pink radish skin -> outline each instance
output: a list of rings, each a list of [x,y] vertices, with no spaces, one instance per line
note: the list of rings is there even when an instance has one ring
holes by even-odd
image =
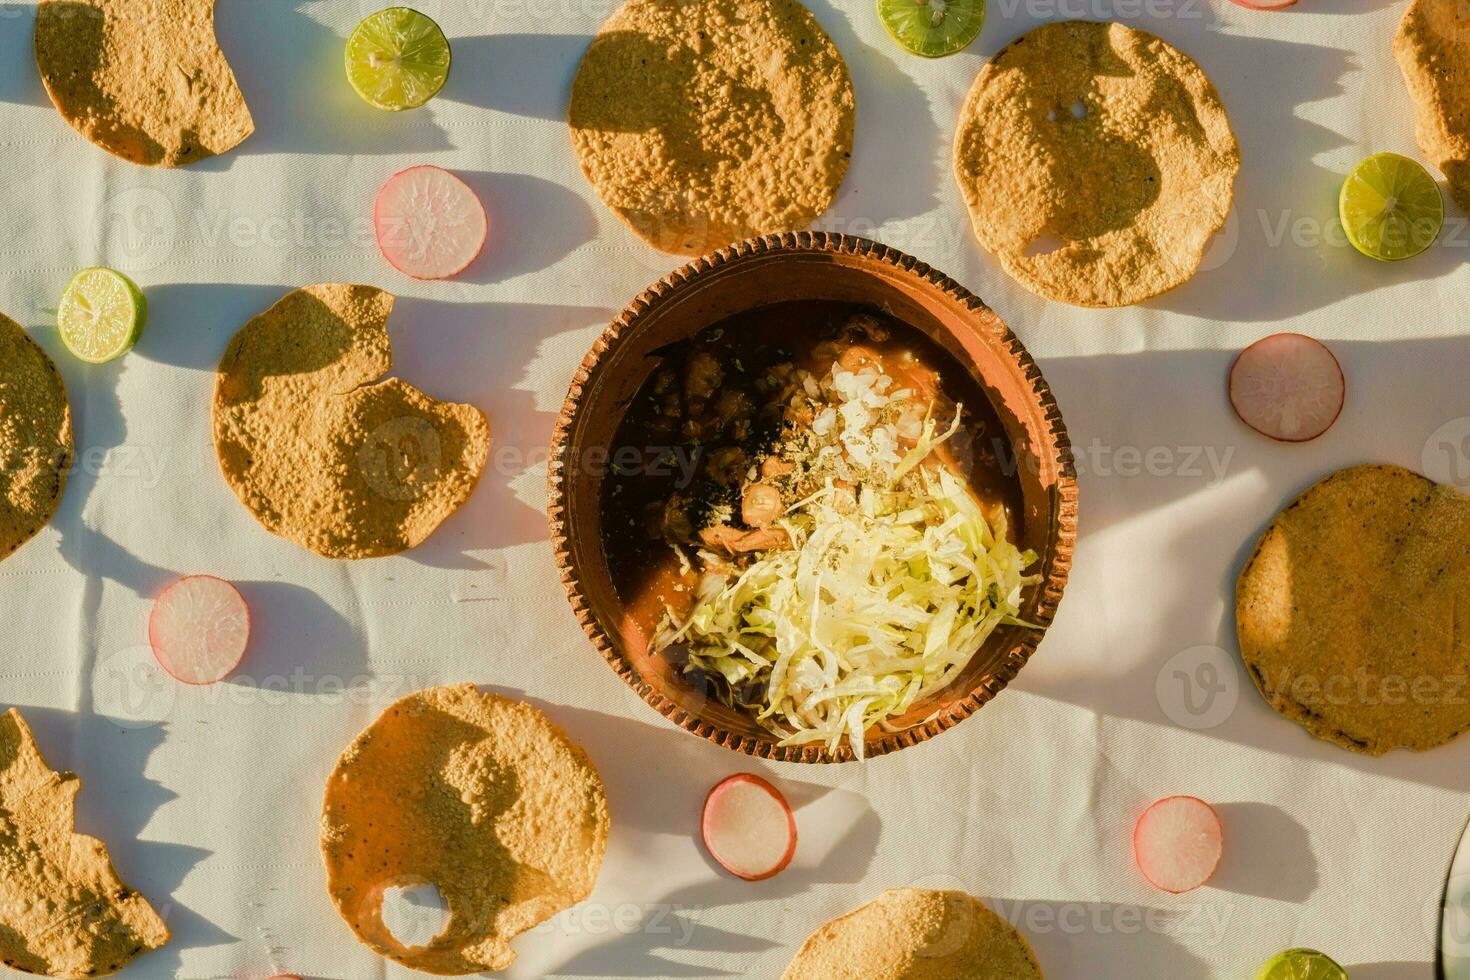
[[[1266,436],[1281,442],[1306,442],[1321,436],[1335,424],[1345,404],[1346,384],[1340,364],[1328,348],[1315,339],[1296,333],[1280,333],[1261,339],[1238,355],[1229,374],[1229,396],[1236,414],[1247,425]]]
[[[704,803],[701,822],[702,838],[707,851],[718,864],[733,875],[748,881],[761,881],[777,875],[790,864],[797,846],[797,830],[795,820],[787,801],[777,789],[759,776],[743,773],[728,777],[711,790]]]
[[[1247,9],[1262,11],[1280,11],[1295,5],[1298,0],[1260,0],[1233,0],[1236,4]]]
[[[1180,894],[1203,886],[1213,875],[1223,855],[1223,828],[1216,812],[1205,801],[1189,796],[1176,796],[1159,800],[1147,809],[1136,824],[1133,837],[1136,862],[1142,874],[1154,886],[1169,893]]]
[[[181,578],[162,592],[155,602],[149,620],[149,639],[155,657],[162,668],[182,683],[200,686],[213,684],[227,676],[240,664],[248,644],[250,628],[250,613],[244,599],[233,585],[213,576],[200,575]]]
[[[374,204],[374,227],[380,250],[391,266],[419,280],[445,279],[457,275],[473,263],[482,250],[488,234],[488,220],[485,209],[471,188],[449,171],[430,165],[420,165],[397,173],[381,186]]]

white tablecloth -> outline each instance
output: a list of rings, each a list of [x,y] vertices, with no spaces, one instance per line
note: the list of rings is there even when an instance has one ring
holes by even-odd
[[[612,0],[422,0],[453,40],[456,63],[446,92],[424,111],[389,116],[363,106],[341,78],[341,38],[378,0],[220,0],[218,28],[258,126],[239,151],[182,171],[156,171],[115,161],[65,127],[44,96],[31,56],[32,4],[0,3],[0,310],[28,326],[61,366],[71,393],[81,460],[53,525],[0,568],[0,701],[22,706],[51,762],[83,776],[79,826],[109,842],[121,874],[165,912],[175,940],[128,971],[128,977],[406,977],[359,945],[328,902],[316,841],[321,788],[342,747],[392,698],[431,684],[468,680],[533,699],[586,745],[607,781],[616,829],[593,899],[522,939],[512,977],[775,977],[811,929],[893,886],[961,887],[989,899],[1029,935],[1050,977],[1240,978],[1284,946],[1320,946],[1362,980],[1431,978],[1437,898],[1470,802],[1470,738],[1426,755],[1365,759],[1316,741],[1266,708],[1236,666],[1230,598],[1235,573],[1257,534],[1287,497],[1336,467],[1367,460],[1396,462],[1470,485],[1470,385],[1466,385],[1469,231],[1453,207],[1444,241],[1418,260],[1386,267],[1352,254],[1330,226],[1341,176],[1369,151],[1415,152],[1409,103],[1388,48],[1402,2],[1307,0],[1289,14],[1252,13],[1220,0],[993,0],[986,32],[970,52],[933,63],[904,55],[885,37],[868,0],[808,0],[851,64],[860,101],[853,169],[824,227],[878,238],[948,271],[993,304],[1035,354],[1058,396],[1079,452],[1083,532],[1057,624],[1017,683],[973,720],[925,745],[855,767],[763,766],[683,734],[627,691],[579,632],[555,576],[544,518],[544,449],[573,368],[616,308],[678,262],[633,241],[583,181],[568,143],[563,111],[576,62]],[[1221,89],[1243,146],[1236,219],[1195,281],[1140,308],[1090,312],[1045,302],[1018,288],[973,244],[947,162],[957,107],[984,58],[1035,22],[1073,16],[1122,19],[1161,35],[1197,58]],[[424,546],[400,557],[352,564],[323,560],[261,530],[219,478],[208,423],[214,364],[235,329],[291,288],[328,280],[372,282],[401,297],[392,323],[397,372],[437,396],[482,405],[497,431],[491,466],[474,498]],[[458,282],[414,283],[380,260],[368,223],[373,192],[391,172],[424,161],[458,170],[484,198],[493,224],[487,254]],[[1242,428],[1225,402],[1225,373],[1236,349],[1279,328],[1310,332],[1332,343],[1349,377],[1348,409],[1328,436],[1307,446],[1276,446]],[[207,689],[160,680],[145,648],[149,601],[174,576],[198,571],[238,581],[257,618],[241,676]],[[793,869],[761,885],[730,880],[705,859],[694,834],[700,799],[717,777],[744,769],[767,773],[796,802],[802,843]],[[1129,830],[1148,801],[1181,792],[1217,802],[1228,834],[1226,862],[1210,887],[1180,898],[1150,890],[1132,867]],[[74,269],[99,262],[129,271],[148,293],[151,321],[137,350],[115,364],[90,369],[66,355],[54,333],[54,302]]]

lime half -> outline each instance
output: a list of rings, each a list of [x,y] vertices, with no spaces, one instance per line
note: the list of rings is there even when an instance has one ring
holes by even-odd
[[[146,301],[138,287],[123,274],[107,268],[95,267],[79,271],[66,286],[58,306],[58,328],[62,341],[73,355],[88,363],[102,363],[115,359],[130,349],[141,335],[146,319]]]
[[[368,103],[380,109],[396,111],[422,106],[441,90],[449,75],[451,60],[450,46],[443,32],[431,18],[408,7],[389,7],[369,15],[357,24],[347,41],[344,58],[347,76],[354,89]]]
[[[878,13],[888,32],[906,51],[921,56],[935,58],[955,54],[970,45],[981,32],[985,18],[985,0],[877,0]]]
[[[1357,165],[1345,181],[1339,199],[1340,217],[1348,239],[1363,254],[1384,261],[1395,261],[1418,255],[1429,247],[1439,235],[1444,219],[1443,200],[1437,183],[1425,168],[1417,162],[1401,155],[1384,153],[1369,157]]]
[[[1263,966],[1257,975],[1256,980],[1348,980],[1348,975],[1344,969],[1324,954],[1313,950],[1297,948],[1288,950],[1275,956]]]

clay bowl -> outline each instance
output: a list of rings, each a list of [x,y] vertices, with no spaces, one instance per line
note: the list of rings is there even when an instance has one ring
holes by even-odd
[[[785,747],[747,716],[709,696],[698,678],[688,678],[665,657],[654,655],[628,617],[603,545],[601,491],[606,461],[626,405],[660,363],[660,349],[736,313],[787,300],[824,300],[873,304],[923,332],[978,381],[1005,433],[1015,464],[1006,477],[1019,482],[1015,535],[1041,557],[1042,582],[1029,590],[1022,616],[1043,629],[1004,627],[994,633],[953,685],[922,703],[899,722],[916,724],[900,732],[871,731],[864,750],[869,758],[922,742],[968,718],[1004,688],[1034,652],[1060,601],[1075,545],[1077,490],[1071,447],[1057,406],[1033,359],[997,315],[959,284],[913,258],[880,244],[842,235],[803,233],[764,237],[736,244],[673,272],[635,298],[598,339],[576,373],[555,430],[549,474],[549,516],[556,559],[574,611],[592,641],[620,677],[649,704],[687,731],[730,749],[773,760],[814,763],[847,761],[855,757],[845,742],[835,753],[813,745]]]

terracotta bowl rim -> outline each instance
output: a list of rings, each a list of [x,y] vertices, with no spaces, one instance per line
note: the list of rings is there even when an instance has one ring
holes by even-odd
[[[1055,615],[1070,572],[1077,534],[1077,480],[1069,436],[1051,389],[1024,345],[984,302],[959,283],[920,260],[878,242],[838,233],[802,232],[767,235],[738,242],[685,264],[643,290],[610,322],[578,367],[555,425],[548,469],[548,516],[555,561],[574,614],[595,647],[623,681],[654,709],[683,729],[720,746],[765,760],[802,763],[849,762],[856,758],[846,742],[834,753],[819,745],[779,746],[773,741],[724,730],[671,701],[640,677],[591,608],[571,546],[565,463],[571,433],[590,385],[607,358],[649,313],[682,292],[686,285],[721,267],[770,254],[830,253],[859,255],[881,262],[911,278],[916,287],[943,295],[971,313],[989,318],[1001,328],[993,345],[1017,366],[1045,423],[1057,475],[1054,490],[1057,508],[1046,538],[1051,560],[1045,565],[1034,620],[1039,629],[1027,630],[995,669],[971,691],[922,724],[865,743],[865,758],[873,758],[927,741],[971,716],[1003,690],[1032,656]]]

